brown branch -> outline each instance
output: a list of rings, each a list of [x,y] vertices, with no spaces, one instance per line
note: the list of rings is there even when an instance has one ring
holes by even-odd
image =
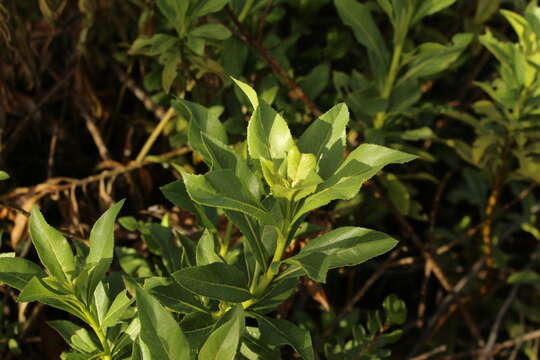
[[[313,115],[317,117],[321,116],[323,114],[312,99],[308,97],[295,80],[287,74],[287,72],[263,45],[260,39],[254,39],[245,28],[236,15],[233,10],[228,7],[226,9],[229,16],[240,32],[235,34],[245,42],[257,51],[262,58],[266,61],[273,71],[290,89],[289,95],[293,100],[300,99]]]

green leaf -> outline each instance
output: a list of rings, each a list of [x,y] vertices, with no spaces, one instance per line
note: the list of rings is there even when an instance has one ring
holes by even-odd
[[[116,325],[122,317],[133,302],[135,300],[132,298],[130,299],[127,295],[127,290],[123,290],[117,295],[112,303],[108,309],[101,322],[101,328],[107,328]]]
[[[161,187],[160,189],[166,198],[176,206],[188,211],[197,217],[197,218],[202,225],[210,230],[216,231],[217,217],[217,212],[215,208],[213,208],[202,206],[194,202],[188,195],[185,185],[182,180],[178,180]]]
[[[75,271],[75,262],[72,250],[67,240],[62,235],[62,234],[47,224],[40,211],[37,207],[34,207],[29,220],[29,225],[32,241],[36,249],[41,262],[46,268],[50,275],[65,283],[70,281]]]
[[[370,144],[362,144],[350,154],[332,176],[319,186],[314,194],[305,199],[304,203],[295,216],[294,221],[298,219],[304,214],[312,210],[323,206],[336,199],[350,199],[357,194],[362,184],[377,173],[385,166],[394,163],[404,163],[412,160],[416,158],[415,156],[378,145]]]
[[[201,17],[207,14],[216,12],[222,9],[230,0],[199,0],[194,2],[192,1],[192,5],[189,10],[189,17],[196,18]]]
[[[35,277],[41,278],[47,276],[37,264],[22,258],[8,257],[0,257],[0,283],[4,283],[21,291],[25,287],[29,280]]]
[[[360,264],[372,258],[385,253],[396,246],[397,241],[388,235],[381,232],[358,227],[341,227],[318,237],[310,242],[296,255],[285,260],[285,262],[300,267],[311,277],[315,280],[320,282],[324,282],[326,278],[326,274],[329,269],[346,266],[351,266]],[[296,274],[297,277],[302,274]]]
[[[213,330],[201,348],[198,357],[199,360],[235,360],[237,352],[245,327],[244,312],[242,306],[238,305],[227,312],[225,316],[226,321],[219,323],[217,327]]]
[[[159,247],[159,251],[163,262],[169,272],[172,273],[177,270],[181,269],[181,255],[182,255],[180,247],[177,245],[172,233],[169,229],[158,224],[152,223],[150,226],[150,234],[157,243]]]
[[[257,109],[259,105],[259,101],[257,93],[255,91],[252,87],[245,83],[233,77],[230,77],[237,86],[246,96],[249,100],[252,106],[253,106],[253,110]]]
[[[220,24],[211,23],[207,23],[197,27],[190,32],[189,34],[192,36],[208,39],[215,40],[225,40],[231,36],[231,32],[224,26]]]
[[[51,278],[40,279],[34,277],[28,281],[28,282],[21,292],[17,300],[19,302],[27,302],[38,301],[45,304],[70,313],[84,320],[84,315],[81,314],[77,307],[73,306],[79,302],[74,295],[68,294],[64,291],[60,291],[57,289],[53,289],[50,285],[45,283],[45,281]]]
[[[407,309],[404,301],[400,300],[396,295],[390,295],[385,298],[383,303],[383,307],[385,311],[386,317],[386,323],[388,326],[397,325],[402,325],[405,323],[407,316]]]
[[[10,176],[7,172],[3,171],[0,170],[0,181],[2,181],[6,180],[10,178]]]
[[[307,76],[302,79],[299,83],[300,88],[303,89],[307,96],[312,99],[316,99],[323,91],[327,86],[329,82],[330,78],[330,67],[328,63],[324,63],[314,67]]]
[[[500,8],[501,0],[479,0],[477,4],[474,20],[475,24],[483,24],[493,16]]]
[[[389,60],[390,56],[384,40],[380,32],[373,19],[367,4],[362,4],[354,0],[335,0],[335,4],[339,15],[343,22],[352,29],[357,40],[368,49],[368,53],[371,67],[377,81],[379,89],[383,89],[389,66]]]
[[[249,311],[248,316],[255,318],[259,325],[261,333],[261,341],[266,344],[278,346],[288,344],[292,346],[305,360],[314,360],[315,358],[311,337],[308,330],[300,328],[294,324],[288,321],[279,319],[274,319]]]
[[[114,228],[116,218],[124,203],[124,200],[121,200],[108,209],[95,223],[91,231],[89,239],[90,249],[89,253],[86,259],[86,264],[90,265],[88,292],[92,294],[97,285],[104,277],[112,262],[114,251]]]
[[[253,219],[244,213],[226,210],[224,211],[226,215],[241,232],[244,236],[250,247],[254,255],[256,260],[263,269],[266,270],[269,256],[261,239],[261,233],[259,224]]]
[[[164,64],[162,75],[162,85],[164,92],[168,94],[178,74],[178,66],[182,59],[180,53],[176,50],[171,50],[160,56],[160,63]]]
[[[217,170],[201,175],[197,175],[183,174],[184,181],[189,196],[196,202],[203,205],[238,211],[255,217],[264,224],[274,224],[274,219],[258,200],[251,193],[232,170]]]
[[[253,298],[248,289],[246,276],[239,270],[235,266],[222,263],[212,263],[212,264],[181,269],[173,274],[173,277],[181,286],[198,295],[206,296],[228,302],[239,303]]]
[[[349,112],[347,107],[344,103],[340,103],[332,108],[313,122],[304,132],[297,142],[300,152],[314,154],[318,160],[319,174],[322,178],[328,178],[339,166],[343,161],[343,156],[345,148],[346,127],[349,121]]]
[[[424,17],[431,15],[444,9],[454,4],[458,0],[424,0],[420,1],[420,5],[415,12],[411,25],[413,25]]]
[[[94,342],[92,338],[87,330],[69,321],[63,320],[57,320],[53,321],[49,321],[46,323],[57,331],[67,343],[70,347],[80,352],[88,354],[100,349]]]
[[[135,40],[131,47],[128,51],[128,53],[134,55],[138,54],[150,56],[155,56],[160,55],[166,52],[178,44],[178,39],[177,37],[164,34],[156,34],[150,38],[146,37],[140,37]]]
[[[225,144],[228,143],[228,139],[225,127],[221,122],[215,112],[198,104],[187,101],[188,100],[179,99],[172,102],[173,107],[179,116],[186,118],[189,122],[188,140],[191,147],[202,154],[206,161],[210,158],[202,139],[202,133],[206,134],[216,139]]]
[[[157,0],[157,4],[162,14],[166,17],[168,21],[171,26],[175,27],[179,35],[182,36],[184,29],[186,25],[186,14],[188,10],[189,5],[189,1],[163,0]]]
[[[248,150],[252,158],[257,159],[264,159],[269,160],[285,158],[288,151],[294,146],[294,142],[287,124],[281,116],[265,102],[261,101],[253,114],[248,126],[247,135]]]
[[[169,278],[152,277],[145,280],[144,288],[160,301],[163,305],[175,311],[186,314],[196,312],[206,313],[207,309],[192,293],[181,286],[176,282]]]
[[[540,283],[540,274],[534,271],[528,270],[524,270],[522,271],[516,272],[511,275],[506,281],[510,284],[526,284],[539,285]]]
[[[424,43],[418,47],[418,52],[413,58],[409,65],[408,71],[400,79],[398,84],[408,80],[418,78],[430,76],[441,72],[449,68],[460,56],[473,39],[473,34],[465,33],[453,35],[453,44],[446,46],[436,43]]]
[[[150,351],[152,359],[167,360],[190,360],[190,346],[185,336],[176,321],[170,313],[161,306],[157,300],[150,295],[143,289],[137,288],[136,293],[137,308],[141,326],[140,333],[140,338],[147,346]]]
[[[215,240],[213,234],[206,229],[205,230],[198,241],[196,252],[196,257],[197,265],[200,266],[223,261],[217,254],[215,250]]]

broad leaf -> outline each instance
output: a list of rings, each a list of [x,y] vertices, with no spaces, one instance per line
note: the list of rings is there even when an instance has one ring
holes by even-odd
[[[185,185],[182,180],[178,180],[161,187],[160,189],[166,198],[176,206],[188,211],[197,217],[201,224],[205,227],[211,230],[216,230],[215,225],[217,222],[217,212],[215,208],[206,207],[193,202],[193,201],[188,194]]]
[[[190,36],[193,36],[208,39],[215,40],[219,40],[223,41],[231,36],[231,32],[224,25],[213,23],[208,23],[197,27],[190,32]]]
[[[257,222],[249,216],[244,213],[226,210],[224,211],[226,215],[241,232],[244,236],[250,247],[257,261],[262,268],[266,271],[269,257],[261,238],[261,228]]]
[[[200,266],[223,261],[217,254],[215,250],[215,240],[213,234],[206,229],[198,240],[196,252],[196,257],[197,265]]]
[[[458,0],[423,0],[419,2],[420,6],[417,9],[415,13],[412,21],[412,25],[421,20],[423,17],[431,15],[444,9],[454,4]]]
[[[249,312],[248,316],[255,318],[259,324],[261,335],[261,341],[266,344],[278,346],[288,344],[292,346],[305,360],[314,360],[315,358],[311,337],[308,330],[302,329],[289,321],[270,318],[253,312]]]
[[[258,96],[254,89],[247,84],[239,80],[232,77],[231,78],[238,87],[246,96],[249,100],[254,110],[258,108],[259,104]]]
[[[318,161],[319,171],[319,175],[324,178],[329,177],[339,166],[343,160],[343,156],[345,148],[346,127],[349,121],[349,112],[347,106],[342,103],[332,108],[313,122],[304,132],[297,142],[298,148],[301,153],[310,153],[315,155]]]
[[[296,255],[285,260],[284,262],[300,267],[311,277],[315,280],[320,282],[324,282],[326,278],[326,274],[329,269],[346,266],[358,265],[372,258],[385,253],[397,245],[397,241],[386,234],[377,231],[356,227],[341,227],[318,237],[310,242]]]
[[[201,175],[197,175],[183,174],[184,181],[188,193],[193,200],[198,203],[203,205],[238,211],[255,217],[264,224],[273,224],[274,220],[267,210],[263,206],[249,191],[238,178],[232,170],[217,170]]]
[[[245,328],[244,312],[242,306],[237,306],[228,311],[228,313],[223,317],[227,320],[218,325],[212,332],[201,348],[198,357],[199,360],[233,360],[235,359],[242,335]]]
[[[362,144],[351,153],[332,176],[319,186],[314,194],[305,199],[303,205],[296,214],[294,221],[298,219],[304,214],[312,210],[323,206],[336,199],[349,199],[357,194],[362,184],[381,170],[384,166],[394,163],[404,163],[412,160],[416,158],[415,156],[378,145],[370,144]]]
[[[41,278],[47,276],[37,264],[22,258],[8,257],[0,257],[0,283],[4,283],[19,290],[20,291],[25,287],[29,280],[35,277]]]
[[[207,309],[195,295],[170,278],[151,277],[145,281],[144,288],[160,301],[163,305],[175,311],[186,314],[196,312],[206,313]]]
[[[91,231],[89,240],[90,246],[90,250],[86,260],[86,264],[90,265],[88,290],[91,295],[98,283],[102,280],[109,268],[112,262],[114,251],[114,227],[116,218],[124,203],[122,199],[106,211],[95,223]]]
[[[68,282],[72,277],[75,270],[75,262],[72,250],[67,240],[63,237],[61,233],[47,224],[40,211],[37,207],[34,207],[29,220],[29,225],[32,241],[36,249],[41,262],[46,268],[50,275],[61,281]]]
[[[269,105],[265,101],[260,101],[258,106],[252,116],[248,125],[247,136],[248,149],[252,158],[257,159],[264,159],[268,160],[285,158],[287,152],[294,146],[294,142],[287,124],[283,118]]]
[[[144,290],[137,288],[136,293],[138,316],[140,320],[141,327],[140,332],[140,338],[147,346],[151,355],[151,359],[162,360],[190,360],[190,346],[185,336],[173,316],[166,310],[162,306],[159,302]]]
[[[69,346],[78,351],[88,354],[96,351],[100,349],[93,340],[89,333],[86,329],[79,326],[69,321],[63,320],[48,321],[47,324],[54,328],[62,337],[66,341]]]
[[[174,108],[178,114],[189,120],[189,126],[188,137],[190,146],[195,150],[202,154],[207,162],[209,158],[209,155],[202,141],[202,134],[204,133],[213,137],[226,144],[228,140],[227,134],[225,128],[215,113],[206,108],[201,105],[187,101],[187,100],[180,99],[172,102]]]
[[[189,10],[189,16],[195,18],[201,17],[207,14],[216,12],[222,9],[230,0],[198,0],[196,1],[191,1],[191,6]]]
[[[150,234],[157,243],[159,247],[159,251],[161,255],[164,264],[169,272],[172,273],[177,270],[181,269],[181,248],[177,245],[172,233],[169,229],[158,224],[152,223],[150,226]]]
[[[252,298],[247,286],[247,279],[243,273],[234,266],[222,263],[214,263],[207,265],[181,269],[173,274],[174,279],[183,287],[196,294],[213,298],[224,301],[237,303],[245,301]]]
[[[134,299],[127,296],[127,290],[122,290],[116,297],[108,309],[101,322],[101,328],[107,328],[116,325],[125,313],[132,303],[133,303]]]

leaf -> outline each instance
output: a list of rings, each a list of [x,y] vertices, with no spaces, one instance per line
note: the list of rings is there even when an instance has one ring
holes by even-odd
[[[350,199],[357,194],[362,184],[377,173],[385,166],[394,163],[404,163],[413,160],[416,156],[381,146],[372,144],[362,144],[351,153],[331,177],[319,186],[314,194],[306,198],[302,206],[297,212],[294,218],[293,222],[300,218],[302,215],[312,210],[323,206],[336,199]]]
[[[161,306],[157,300],[150,295],[143,289],[136,288],[136,298],[139,318],[141,327],[140,332],[140,338],[147,346],[150,352],[152,359],[161,360],[190,360],[190,346],[185,336],[173,316]]]
[[[272,224],[275,222],[273,218],[263,206],[249,191],[236,176],[232,170],[217,170],[201,175],[197,175],[183,174],[184,181],[189,196],[196,202],[203,205],[238,211],[246,214],[255,217],[264,224]]]
[[[216,12],[222,9],[230,0],[199,0],[191,3],[192,5],[189,11],[189,17],[196,18],[201,17],[207,14]]]
[[[191,147],[202,154],[206,161],[210,158],[202,139],[202,133],[206,134],[220,141],[225,144],[228,143],[228,139],[225,127],[221,122],[215,112],[213,112],[206,108],[198,104],[187,101],[188,100],[179,99],[172,101],[172,105],[178,115],[183,117],[189,120],[188,140]]]
[[[22,258],[8,257],[0,257],[0,283],[4,283],[20,291],[25,287],[29,280],[35,277],[41,278],[47,276],[37,264]]]
[[[500,8],[501,0],[479,0],[477,4],[474,20],[475,24],[483,24],[493,16]]]
[[[259,105],[259,102],[257,94],[253,88],[247,84],[239,80],[232,77],[231,78],[236,85],[246,96],[249,100],[252,106],[253,106],[253,110],[257,109]]]
[[[510,284],[526,284],[539,285],[540,283],[540,274],[534,271],[528,270],[522,270],[524,271],[520,271],[513,273],[506,281]]]
[[[172,273],[177,270],[181,269],[181,255],[182,255],[180,247],[177,245],[175,240],[171,232],[168,228],[162,226],[154,223],[150,224],[150,234],[157,243],[159,247],[159,251],[163,262],[169,272]]]
[[[28,282],[21,292],[17,300],[19,302],[27,302],[38,301],[45,304],[70,313],[84,320],[84,317],[77,308],[72,305],[77,302],[76,296],[60,292],[54,289],[43,281],[51,278],[41,279],[36,278],[38,277],[34,277],[28,281]]]
[[[191,36],[197,37],[214,40],[225,40],[231,36],[231,32],[226,27],[221,24],[209,23],[197,27],[190,32]]]
[[[349,112],[347,107],[343,102],[333,107],[313,122],[304,132],[297,142],[298,148],[301,153],[310,153],[315,155],[318,160],[319,174],[322,178],[328,178],[339,166],[343,160],[343,156],[345,148],[346,127],[349,121]]]
[[[265,270],[267,269],[269,256],[262,242],[260,227],[256,221],[247,215],[243,213],[235,211],[231,211],[225,210],[225,214],[241,232],[244,236],[250,247],[259,265]]]
[[[250,311],[247,315],[257,320],[261,333],[261,341],[266,344],[278,346],[286,344],[290,345],[306,360],[315,360],[315,355],[313,350],[313,346],[310,334],[308,330],[302,329],[290,322],[285,320],[275,319],[270,318]]]
[[[72,250],[69,244],[62,234],[47,224],[39,209],[35,206],[32,211],[29,221],[29,225],[32,241],[36,249],[41,262],[46,268],[50,275],[65,283],[70,281],[75,271],[75,262]]]
[[[351,266],[360,264],[372,258],[385,253],[396,246],[397,241],[388,235],[381,232],[358,227],[341,227],[318,237],[310,242],[296,255],[285,260],[285,262],[302,268],[314,281],[324,282],[326,278],[326,274],[329,269],[346,266]]]
[[[178,38],[174,36],[163,34],[156,34],[150,38],[141,36],[135,40],[131,47],[128,51],[128,54],[134,55],[141,54],[141,55],[154,56],[160,55],[166,52],[178,44]]]
[[[152,295],[158,299],[163,305],[175,311],[186,314],[196,312],[206,313],[208,311],[205,307],[192,293],[170,278],[152,277],[145,280],[144,287]]]
[[[335,4],[339,15],[343,22],[352,29],[357,41],[367,48],[371,66],[379,87],[381,90],[384,84],[389,66],[389,60],[390,56],[384,40],[371,15],[369,8],[364,4],[359,3],[354,0],[335,0]]]
[[[456,61],[473,39],[473,34],[465,33],[457,34],[452,38],[453,44],[446,46],[435,43],[424,43],[419,46],[417,54],[412,59],[409,65],[408,70],[400,79],[398,84],[410,79],[425,77],[439,73],[447,69]]]
[[[215,208],[205,207],[194,202],[188,195],[185,185],[182,180],[178,180],[161,187],[160,189],[166,198],[175,205],[191,213],[196,216],[201,224],[202,225],[210,230],[216,231],[217,217],[217,212]]]
[[[0,181],[2,181],[6,180],[10,178],[10,176],[7,172],[3,171],[0,170]]]
[[[444,9],[454,4],[458,0],[423,0],[419,1],[420,5],[415,12],[411,25],[413,25],[419,21],[424,17],[431,15]]]
[[[307,76],[304,77],[299,83],[300,88],[303,89],[307,96],[312,99],[316,99],[323,91],[328,85],[330,78],[330,67],[328,63],[324,63],[314,67]]]
[[[206,228],[198,241],[196,253],[196,257],[197,265],[200,266],[223,261],[217,254],[215,250],[215,240],[213,235]]]
[[[69,321],[63,320],[57,320],[53,321],[49,321],[46,323],[57,331],[67,343],[70,347],[80,352],[88,354],[100,349],[94,342],[92,338],[87,330]]]
[[[178,74],[178,66],[182,59],[180,54],[177,50],[173,50],[165,53],[160,57],[160,63],[164,64],[162,75],[162,85],[164,92],[168,94]]]
[[[228,302],[239,303],[252,298],[247,286],[247,279],[243,273],[234,266],[223,263],[212,263],[212,264],[181,269],[173,274],[173,278],[183,287],[196,294],[209,297]]]
[[[253,159],[264,159],[269,160],[285,158],[288,151],[294,146],[294,142],[287,124],[281,116],[265,102],[261,101],[252,116],[248,125],[247,134],[247,141],[249,153]]]
[[[97,285],[104,277],[112,262],[114,251],[114,228],[116,218],[124,203],[124,200],[121,200],[108,209],[95,223],[91,231],[89,239],[90,248],[89,253],[86,259],[86,264],[90,265],[88,292],[92,294]]]
[[[157,4],[162,14],[166,17],[168,21],[171,26],[175,27],[179,35],[182,36],[183,34],[186,21],[186,14],[188,10],[189,5],[189,1],[163,0],[157,0]]]
[[[116,297],[108,309],[101,322],[101,328],[107,328],[116,325],[122,317],[133,302],[135,300],[132,298],[130,299],[127,295],[127,290],[122,290]]]
[[[227,312],[225,316],[227,320],[217,326],[211,333],[201,348],[198,357],[199,360],[234,360],[245,328],[244,312],[242,306],[238,305]]]
[[[396,295],[390,295],[385,298],[383,303],[383,307],[385,311],[386,317],[386,323],[388,326],[397,325],[402,325],[405,323],[407,316],[407,309],[404,301],[400,300]]]

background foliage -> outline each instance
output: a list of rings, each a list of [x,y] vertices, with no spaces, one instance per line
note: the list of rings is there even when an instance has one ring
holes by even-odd
[[[159,240],[171,235],[163,227],[208,249],[208,230],[229,242],[209,252],[194,250],[196,261],[214,262],[203,257],[232,254],[242,241],[238,226],[229,226],[223,213],[205,213],[174,200],[163,186],[187,174],[208,172],[200,130],[204,130],[244,155],[248,121],[254,106],[230,77],[253,86],[260,98],[282,114],[297,139],[314,120],[338,103],[345,103],[351,111],[346,145],[350,153],[364,143],[378,144],[419,156],[407,166],[390,166],[369,181],[357,196],[329,204],[311,213],[302,235],[283,254],[290,259],[315,237],[339,226],[362,226],[384,232],[401,241],[394,250],[363,265],[330,270],[323,286],[303,276],[298,289],[279,306],[272,318],[287,319],[310,333],[317,356],[329,359],[446,359],[463,358],[538,359],[540,342],[538,181],[540,177],[539,97],[540,93],[540,11],[535,1],[515,0],[192,0],[186,1],[6,0],[0,4],[0,147],[1,211],[1,251],[37,262],[39,256],[29,239],[30,209],[38,204],[48,223],[61,230],[77,251],[90,236],[90,229],[103,211],[122,198],[127,198],[118,221],[112,267],[136,278],[172,273],[181,266]],[[19,292],[0,285],[0,358],[55,359],[67,348],[59,333],[72,331],[63,312],[41,304],[16,302]],[[156,317],[173,329],[177,322],[146,292],[128,286],[129,295],[111,284],[104,292],[121,308],[128,308],[134,300],[146,304],[148,324]],[[231,334],[244,315],[235,308],[218,325]],[[392,306],[407,307],[407,319],[395,319]],[[303,351],[285,347],[277,356],[293,358]],[[208,122],[194,130],[192,118],[199,114]],[[265,342],[277,346],[285,343],[277,337]],[[155,281],[145,289],[169,285]],[[27,270],[41,279],[41,269]],[[67,272],[50,263],[62,277]],[[111,259],[95,255],[91,260]]]

